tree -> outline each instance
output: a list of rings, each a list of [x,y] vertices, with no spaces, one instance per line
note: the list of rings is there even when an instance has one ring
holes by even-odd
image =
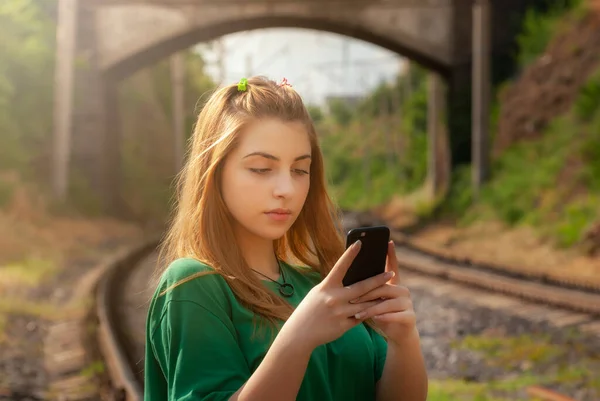
[[[336,123],[343,127],[347,127],[350,123],[352,119],[353,115],[353,109],[343,99],[333,98],[328,101],[329,116],[330,114]]]
[[[306,105],[307,109],[314,123],[314,124],[318,124],[323,121],[324,117],[324,114],[320,107],[316,105]]]

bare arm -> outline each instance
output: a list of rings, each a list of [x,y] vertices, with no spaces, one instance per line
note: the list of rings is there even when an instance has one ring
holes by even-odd
[[[389,342],[385,365],[382,376],[377,385],[377,401],[426,401],[427,395],[428,381],[423,357],[421,351],[419,336],[418,332],[415,327],[413,334],[400,343]]]
[[[291,401],[296,400],[313,348],[312,346],[297,340],[297,336],[291,335],[291,328],[284,325],[260,365],[244,385],[231,397],[229,401]]]

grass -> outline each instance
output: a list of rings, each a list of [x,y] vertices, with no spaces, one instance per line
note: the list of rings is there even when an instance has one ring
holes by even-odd
[[[106,369],[106,368],[103,361],[99,360],[98,360],[89,364],[86,368],[82,370],[80,374],[85,377],[95,377],[104,373]]]
[[[491,167],[492,175],[477,199],[474,199],[471,186],[471,166],[461,167],[453,172],[450,192],[440,210],[428,211],[454,219],[459,227],[468,226],[477,221],[501,221],[509,227],[526,226],[533,227],[542,239],[559,248],[567,248],[579,244],[586,230],[600,217],[600,132],[600,71],[592,75],[581,89],[571,111],[552,120],[539,139],[516,143],[493,162]],[[576,20],[586,15],[587,9],[582,0],[562,0],[554,2],[545,14],[531,9],[525,17],[522,32],[518,39],[519,49],[518,60],[523,68],[542,55],[551,39],[567,27],[565,16]]]
[[[551,39],[559,32],[568,26],[564,22],[565,15],[570,15],[574,18],[581,18],[586,12],[585,2],[581,0],[555,0],[548,11],[544,13],[531,9],[526,14],[523,23],[523,27],[521,33],[517,38],[519,50],[517,57],[519,63],[523,68],[532,62],[542,55]]]
[[[431,380],[429,384],[429,392],[428,401],[511,401],[516,400],[514,393],[527,387],[533,385],[538,384],[538,378],[530,375],[525,375],[513,378],[485,383],[472,382],[461,380],[452,379],[446,380]]]
[[[464,348],[480,352],[485,355],[490,364],[508,369],[517,369],[522,368],[523,361],[528,361],[527,365],[532,364],[547,363],[564,354],[565,350],[559,346],[550,344],[549,339],[542,336],[534,338],[527,335],[516,336],[518,337],[466,336],[460,343],[454,344],[458,348]]]
[[[4,343],[6,340],[6,335],[5,335],[7,320],[6,316],[0,313],[0,345]]]
[[[69,317],[80,313],[83,309],[83,305],[75,305],[63,306],[50,303],[46,300],[34,301],[28,300],[21,297],[12,297],[10,298],[0,298],[0,315],[8,316],[9,315],[26,315],[44,319],[55,320]]]
[[[47,213],[45,208],[27,200],[21,199],[18,215],[14,215],[7,211],[0,210],[0,231],[10,234],[0,238],[0,344],[12,340],[7,331],[11,316],[26,316],[50,321],[65,318],[77,317],[85,311],[89,298],[59,305],[47,297],[51,292],[53,282],[59,273],[64,273],[68,266],[64,261],[71,258],[78,258],[94,260],[102,256],[102,252],[96,248],[104,239],[129,234],[137,236],[138,229],[134,226],[106,219],[84,219],[76,217],[55,216]],[[69,285],[65,282],[60,282],[61,286]],[[65,287],[66,292],[71,289]]]
[[[18,286],[24,286],[30,288],[37,287],[46,279],[57,273],[59,268],[56,262],[48,259],[33,257],[29,257],[20,261],[10,263],[0,267],[0,277],[3,285]]]
[[[468,382],[461,380],[430,380],[428,392],[428,401],[444,401],[473,400],[477,397],[481,398],[486,390],[485,389],[485,384]]]
[[[600,367],[600,357],[588,355],[579,340],[579,332],[573,332],[568,336],[575,345],[559,344],[552,344],[549,337],[542,335],[531,336],[527,335],[513,336],[468,336],[454,344],[456,348],[474,351],[480,354],[490,366],[499,366],[513,375],[483,383],[469,382],[461,380],[433,380],[430,384],[430,400],[439,401],[450,401],[461,400],[484,401],[512,400],[519,399],[517,394],[531,385],[551,386],[556,385],[574,389],[581,387],[592,389],[600,395],[600,377],[594,374]],[[576,364],[570,363],[569,353],[575,353]]]
[[[526,225],[535,228],[541,237],[550,241],[557,247],[570,247],[578,243],[589,226],[600,217],[600,155],[597,150],[600,146],[600,134],[595,130],[600,129],[600,113],[596,113],[591,122],[585,123],[572,113],[556,118],[539,140],[516,143],[492,163],[493,176],[483,188],[478,201],[473,200],[470,177],[470,168],[462,168],[454,172],[451,190],[442,209],[442,214],[458,217],[458,226],[465,226],[480,220],[499,220],[511,227]],[[574,137],[573,132],[580,133]]]

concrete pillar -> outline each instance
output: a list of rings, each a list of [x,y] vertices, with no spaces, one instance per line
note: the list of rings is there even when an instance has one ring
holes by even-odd
[[[180,52],[175,54],[171,57],[171,71],[172,93],[172,110],[173,126],[174,148],[174,167],[176,175],[179,172],[183,165],[185,149],[185,109],[184,100],[185,94],[184,89],[185,81],[184,83],[185,74],[184,53]]]
[[[65,200],[68,192],[70,158],[71,152],[71,140],[73,124],[73,97],[74,75],[74,60],[76,49],[77,15],[77,0],[59,0],[58,5],[58,15],[56,41],[57,40],[55,72],[54,103],[53,163],[52,170],[52,183],[54,196],[61,201]]]
[[[119,133],[120,125],[118,120],[117,81],[100,69],[98,59],[98,35],[96,21],[96,4],[92,2],[79,2],[77,21],[77,53],[78,63],[75,71],[73,123],[71,174],[73,179],[72,183],[76,202],[83,196],[83,206],[86,211],[92,206],[94,211],[114,213],[120,213],[120,158]]]
[[[125,217],[128,213],[124,209],[124,205],[121,190],[122,165],[121,160],[121,126],[118,93],[118,83],[114,81],[106,80],[104,90],[104,97],[106,118],[106,122],[102,127],[104,128],[103,137],[103,143],[104,147],[98,152],[101,156],[100,160],[101,199],[103,203],[105,211],[116,216]]]
[[[451,154],[449,146],[448,133],[445,116],[446,112],[446,93],[445,84],[441,77],[435,73],[429,73],[428,79],[428,173],[427,184],[430,196],[434,199],[443,194],[449,186],[451,163]]]
[[[490,0],[476,0],[473,9],[473,46],[472,53],[473,57],[472,80],[472,180],[474,195],[478,194],[482,184],[489,178],[490,119],[490,100],[491,92],[490,55],[491,49],[490,34],[491,30],[490,5]]]
[[[404,95],[405,99],[407,99],[411,98],[413,92],[412,73],[411,61],[410,60],[406,60],[406,70],[405,75],[406,79],[404,89]]]

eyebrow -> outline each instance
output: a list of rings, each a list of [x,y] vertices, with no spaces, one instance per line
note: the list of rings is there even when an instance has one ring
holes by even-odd
[[[254,152],[244,156],[243,160],[244,159],[253,156],[260,156],[269,159],[277,161],[281,160],[277,157],[273,155],[263,152]],[[304,154],[306,155],[302,155],[295,158],[294,161],[298,161],[306,159],[311,159],[311,155],[309,154]]]

